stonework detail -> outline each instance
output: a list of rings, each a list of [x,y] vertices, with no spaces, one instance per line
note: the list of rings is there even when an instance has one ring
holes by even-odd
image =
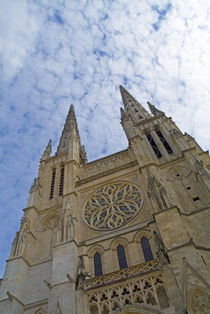
[[[95,228],[101,230],[108,230],[113,229],[119,227],[128,222],[136,215],[141,205],[142,201],[141,195],[139,189],[131,184],[123,183],[113,183],[108,185],[104,186],[95,192],[89,199],[85,207],[84,216],[86,222],[90,227]]]
[[[210,313],[210,289],[209,292],[208,292],[201,288],[196,288],[192,294],[190,302],[190,313],[193,314]]]
[[[164,307],[168,307],[169,303],[167,298],[162,277],[160,273],[157,273],[150,276],[142,278],[136,278],[131,280],[127,280],[122,283],[115,284],[110,287],[109,286],[105,287],[92,291],[88,291],[87,294],[88,299],[90,308],[95,305],[98,309],[98,313],[102,313],[103,310],[107,310],[107,313],[114,313],[115,310],[122,309],[125,305],[132,304],[143,304],[147,305],[154,306],[154,308]],[[158,295],[158,289],[164,291],[165,297],[165,305],[162,304],[163,300],[159,300]]]
[[[126,279],[131,277],[144,274],[150,272],[156,271],[160,269],[161,268],[160,263],[158,259],[151,261],[141,264],[135,265],[125,269],[120,270],[107,274],[103,276],[95,277],[88,279],[85,282],[85,288],[86,290],[91,289],[93,289],[99,286],[102,286],[107,284],[111,284],[118,281],[122,279]]]
[[[210,313],[209,275],[210,193],[210,160],[207,152],[203,151],[193,138],[183,134],[172,120],[157,108],[149,103],[151,114],[122,87],[120,87],[124,107],[121,111],[121,123],[129,143],[126,149],[90,162],[87,161],[85,150],[81,143],[74,107],[70,107],[57,150],[52,157],[50,140],[41,157],[38,172],[30,190],[27,206],[13,242],[4,276],[0,283],[0,314],[7,314],[67,314],[157,313],[166,314],[195,314]]]

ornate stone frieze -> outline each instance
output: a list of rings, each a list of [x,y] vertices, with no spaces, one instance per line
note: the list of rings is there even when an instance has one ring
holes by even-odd
[[[148,276],[137,277],[119,282],[109,286],[104,286],[93,290],[89,290],[86,292],[89,305],[91,310],[95,308],[98,310],[98,313],[102,313],[103,311],[107,311],[107,313],[115,313],[116,310],[121,309],[125,306],[129,304],[139,304],[149,306],[155,309],[165,308],[169,306],[169,303],[162,277],[159,271]]]
[[[161,267],[160,263],[158,259],[156,259],[145,263],[132,266],[125,269],[123,269],[101,276],[91,278],[86,280],[85,283],[85,288],[86,290],[91,289],[93,289],[97,287],[109,284],[113,284],[113,283],[118,281],[136,276],[142,275],[147,273],[150,272],[159,270]]]
[[[102,176],[108,175],[115,172],[137,165],[139,163],[136,161],[131,161],[130,157],[128,153],[128,150],[125,150],[118,153],[112,155],[107,158],[102,158],[94,162],[91,162],[85,165],[81,171],[77,185],[80,185],[98,178]]]

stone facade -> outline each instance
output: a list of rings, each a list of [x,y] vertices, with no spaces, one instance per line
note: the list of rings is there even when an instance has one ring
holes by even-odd
[[[70,107],[56,155],[51,156],[51,142],[49,142],[41,158],[38,174],[31,187],[27,206],[24,211],[19,231],[15,235],[0,290],[0,314],[17,314],[60,314],[157,313],[169,314],[176,313],[210,313],[210,248],[209,244],[210,224],[210,161],[208,153],[203,151],[191,136],[182,133],[173,121],[148,102],[151,113],[144,109],[124,88],[120,87],[124,107],[121,111],[121,122],[129,142],[127,149],[91,162],[87,161],[84,148],[81,144],[73,106]]]

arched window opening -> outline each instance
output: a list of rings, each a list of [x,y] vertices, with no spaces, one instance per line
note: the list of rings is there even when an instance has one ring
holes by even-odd
[[[52,171],[51,187],[50,190],[50,199],[52,199],[54,194],[55,180],[56,175],[56,171],[55,167]]]
[[[155,154],[156,154],[157,158],[161,158],[162,156],[162,155],[155,142],[153,138],[150,134],[147,134],[147,138]]]
[[[168,154],[172,154],[173,152],[173,151],[168,143],[160,130],[157,130],[156,133],[158,136],[160,140],[164,146],[166,150],[168,153]]]
[[[127,262],[125,251],[124,247],[122,245],[118,245],[117,248],[117,252],[119,265],[120,269],[123,269],[128,267]]]
[[[145,260],[145,261],[149,261],[154,259],[150,245],[149,241],[146,237],[142,237],[141,240],[141,245],[143,252]]]
[[[95,276],[99,276],[103,275],[102,268],[102,264],[101,257],[100,253],[96,252],[94,255],[94,264]]]
[[[60,175],[60,179],[59,192],[59,196],[63,195],[64,181],[64,173],[65,169],[63,165],[61,168]]]

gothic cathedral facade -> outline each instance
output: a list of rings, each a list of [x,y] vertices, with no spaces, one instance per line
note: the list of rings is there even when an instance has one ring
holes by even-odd
[[[128,148],[113,154],[91,162],[87,161],[85,151],[81,143],[73,106],[71,105],[63,130],[56,154],[51,157],[51,141],[47,146],[41,158],[38,174],[30,190],[28,203],[23,216],[20,227],[14,239],[0,290],[0,314],[102,314],[115,313],[132,314],[161,313],[165,314],[180,313],[210,313],[210,235],[210,161],[208,153],[203,151],[193,138],[188,133],[183,134],[173,121],[149,102],[150,113],[122,87],[120,87],[124,107],[121,111],[121,122],[129,143]]]

